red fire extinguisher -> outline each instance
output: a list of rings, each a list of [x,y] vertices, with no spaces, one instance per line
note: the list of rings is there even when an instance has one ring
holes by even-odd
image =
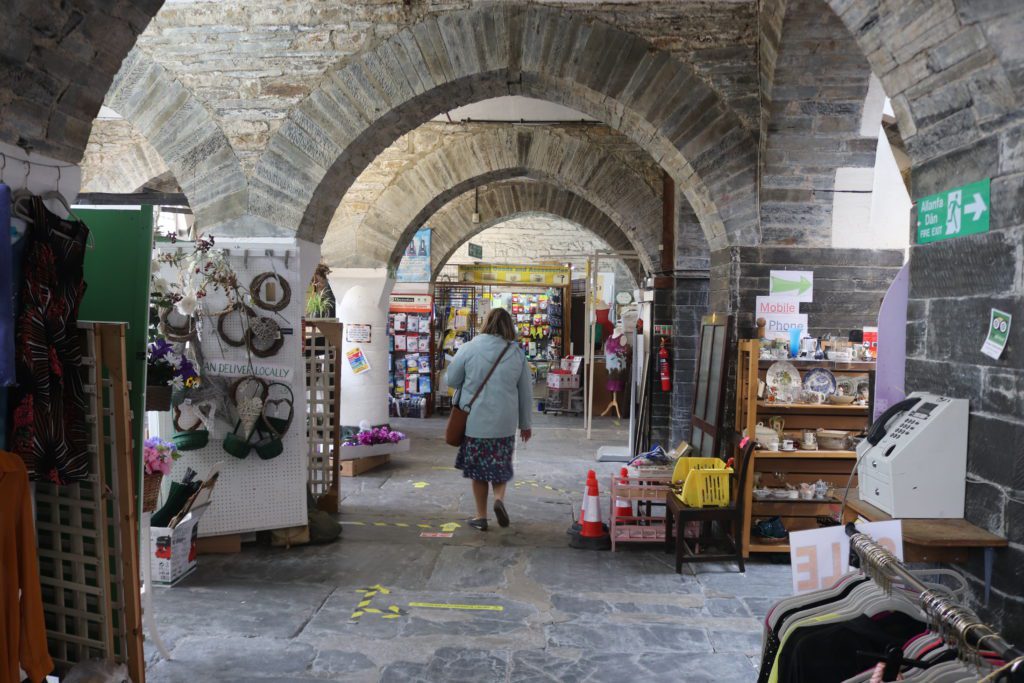
[[[671,391],[671,377],[669,361],[669,352],[666,346],[666,339],[662,337],[660,343],[660,347],[658,352],[659,362],[659,368],[661,387],[663,391]]]

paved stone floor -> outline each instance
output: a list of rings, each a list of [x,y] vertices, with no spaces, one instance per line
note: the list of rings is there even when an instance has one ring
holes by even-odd
[[[343,481],[343,539],[331,545],[281,549],[248,546],[237,556],[201,556],[199,570],[175,588],[156,589],[156,619],[174,659],[162,662],[148,649],[151,683],[218,681],[468,681],[625,681],[667,676],[680,681],[750,681],[756,678],[754,662],[760,646],[759,621],[775,598],[789,593],[788,565],[752,561],[743,575],[731,565],[702,565],[675,575],[670,558],[655,546],[631,546],[614,553],[570,550],[565,533],[572,508],[578,506],[587,468],[596,468],[602,484],[619,465],[593,463],[596,445],[625,442],[625,422],[601,420],[593,441],[585,440],[581,420],[538,416],[534,439],[517,451],[516,482],[506,498],[513,526],[481,533],[464,525],[473,510],[470,487],[452,467],[454,451],[442,443],[443,419],[397,421],[414,438],[412,451],[376,472]],[[501,611],[410,607],[410,603],[501,606]],[[352,620],[364,588],[384,587],[370,598],[369,610]],[[425,538],[419,535],[458,522],[453,538]]]

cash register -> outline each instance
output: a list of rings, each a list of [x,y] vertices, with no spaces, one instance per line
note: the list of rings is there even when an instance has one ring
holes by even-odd
[[[866,437],[857,447],[858,463],[857,470],[860,498],[895,518],[962,518],[964,514],[969,401],[922,392],[914,392],[881,415],[870,428]]]

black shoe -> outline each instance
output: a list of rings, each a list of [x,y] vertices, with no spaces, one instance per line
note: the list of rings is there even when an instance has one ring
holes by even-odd
[[[502,500],[497,500],[494,502],[493,509],[499,525],[504,528],[510,526],[510,519]]]
[[[468,525],[481,531],[488,531],[488,522],[486,518],[478,518],[476,519],[472,519],[468,521]]]

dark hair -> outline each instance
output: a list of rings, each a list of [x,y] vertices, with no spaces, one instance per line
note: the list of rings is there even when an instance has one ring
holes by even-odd
[[[510,313],[505,308],[492,308],[486,317],[480,333],[496,335],[503,338],[508,341],[515,341],[516,335],[515,327]]]

